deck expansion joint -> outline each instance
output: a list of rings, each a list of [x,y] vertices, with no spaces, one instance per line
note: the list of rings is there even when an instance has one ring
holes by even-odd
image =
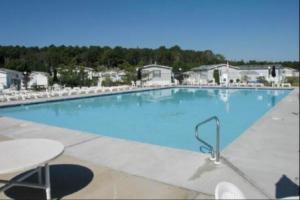
[[[89,138],[87,139],[73,144],[67,145],[66,144],[65,149],[72,148],[70,147],[78,146],[78,145],[92,141],[92,140],[101,138],[103,136],[93,136],[95,137]]]
[[[258,184],[253,180],[249,177],[240,169],[227,159],[225,157],[221,156],[221,158],[224,162],[223,163],[233,170],[235,172],[241,177],[245,180],[252,186],[269,199],[273,199],[270,194],[268,194],[265,190],[258,186]]]

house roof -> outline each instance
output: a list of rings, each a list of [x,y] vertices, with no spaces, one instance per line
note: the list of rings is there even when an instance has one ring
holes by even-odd
[[[193,73],[193,71],[185,71],[187,72],[183,72],[182,74],[187,75],[189,75]]]
[[[270,65],[271,64],[267,65],[241,65],[237,67],[241,70],[265,70],[269,68],[270,67],[275,66],[276,69],[280,69],[283,68],[281,64],[274,64]]]
[[[265,70],[269,68],[270,67],[275,66],[277,70],[283,68],[281,64],[274,64],[272,65],[245,65],[235,66],[229,65],[229,68],[233,68],[239,70]],[[205,71],[210,70],[221,67],[226,66],[228,65],[226,64],[214,64],[212,65],[202,65],[198,67],[192,68],[193,71]]]
[[[212,65],[202,65],[198,67],[192,68],[193,71],[205,71],[210,70],[221,67],[226,66],[228,65],[226,64],[214,64]],[[229,68],[239,69],[239,68],[235,66],[229,65]]]
[[[286,69],[294,71],[294,72],[298,72],[299,70],[294,68],[288,67],[283,67],[283,69]]]
[[[9,72],[14,73],[23,74],[23,73],[15,70],[4,68],[0,68],[0,71]]]
[[[242,75],[258,75],[259,73],[255,71],[251,70],[243,70],[239,73]]]
[[[37,71],[33,71],[29,74],[32,75],[37,74],[41,74],[47,76],[48,76],[50,75],[46,72]]]
[[[73,69],[70,70],[78,70],[82,68],[83,70],[88,71],[95,71],[93,68],[87,67],[77,65],[71,68]],[[58,67],[60,68],[56,68],[59,70],[68,70],[68,68]]]
[[[154,67],[161,68],[170,69],[171,71],[172,67],[160,65],[155,64],[151,64],[149,65],[143,66],[142,69],[145,69]]]

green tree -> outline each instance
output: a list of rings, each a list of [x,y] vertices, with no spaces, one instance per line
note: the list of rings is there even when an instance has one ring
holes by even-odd
[[[67,68],[70,66],[81,66],[90,67],[96,70],[100,66],[107,69],[117,67],[128,71],[132,71],[141,66],[154,63],[171,66],[176,72],[180,67],[184,71],[190,70],[191,68],[200,66],[201,65],[225,63],[226,59],[222,54],[216,54],[210,50],[201,51],[191,50],[183,50],[178,45],[168,48],[165,45],[155,49],[145,48],[129,48],[117,47],[113,48],[106,46],[102,47],[98,46],[86,46],[81,47],[77,46],[58,46],[52,45],[44,47],[4,46],[0,46],[0,67],[3,67],[20,71],[24,70],[25,64],[32,71],[40,71],[49,72],[52,77],[60,66]],[[252,60],[247,62],[241,60],[239,61],[229,61],[232,65],[269,64],[267,65],[281,64],[285,67],[290,67],[299,70],[299,61],[285,61],[281,62],[259,61]]]

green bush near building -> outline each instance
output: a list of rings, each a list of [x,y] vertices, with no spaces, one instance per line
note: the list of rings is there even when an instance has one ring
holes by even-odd
[[[290,83],[292,86],[299,86],[299,77],[295,76],[296,77],[286,77],[286,82]]]
[[[213,76],[216,83],[219,84],[220,84],[219,70],[214,70],[213,72]]]
[[[102,81],[102,86],[107,87],[115,86],[127,84],[125,82],[121,81],[113,81],[111,78],[107,77]]]

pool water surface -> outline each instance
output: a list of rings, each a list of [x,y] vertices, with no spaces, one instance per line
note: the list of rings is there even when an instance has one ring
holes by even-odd
[[[290,92],[289,90],[239,89],[209,89],[187,88],[172,88],[147,91],[86,98],[37,104],[0,108],[0,115],[71,129],[84,131],[102,135],[153,144],[199,152],[200,143],[194,138],[194,128],[197,123],[214,115],[219,117],[221,126],[221,149],[223,149],[243,133],[248,128]],[[215,126],[213,121],[200,128],[200,136],[209,143],[214,145],[215,139]]]

